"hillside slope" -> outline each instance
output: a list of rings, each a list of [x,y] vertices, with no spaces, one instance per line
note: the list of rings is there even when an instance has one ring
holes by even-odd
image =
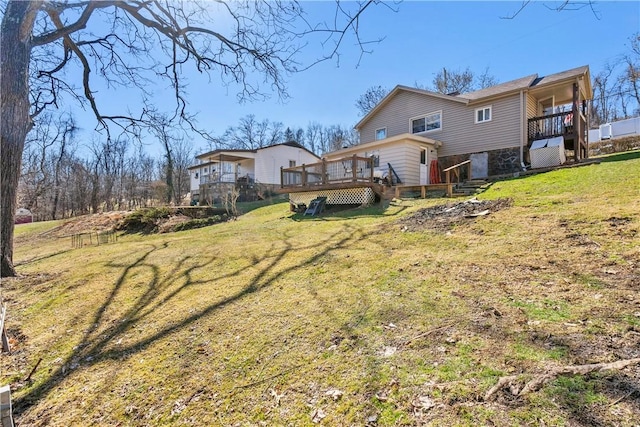
[[[454,200],[412,200],[309,218],[291,214],[285,202],[256,209],[234,221],[195,230],[161,235],[123,235],[112,243],[73,249],[69,239],[54,238],[43,223],[17,227],[16,259],[21,277],[2,282],[2,295],[10,311],[7,326],[15,351],[1,357],[2,383],[11,383],[19,426],[186,425],[328,425],[445,425],[636,425],[640,417],[640,366],[584,375],[563,375],[525,396],[514,396],[525,381],[554,367],[640,358],[640,151],[606,157],[602,163],[494,183],[479,200],[511,199],[486,215],[442,223],[418,213],[423,209]],[[485,402],[484,396],[502,376],[517,375],[518,379]],[[24,381],[39,359],[43,359],[29,381]],[[405,226],[411,215],[421,220]]]

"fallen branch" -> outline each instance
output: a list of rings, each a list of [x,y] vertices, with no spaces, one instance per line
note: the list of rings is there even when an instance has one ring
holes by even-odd
[[[423,338],[437,331],[450,327],[454,325],[454,323],[450,323],[432,329],[415,336],[401,343],[400,346],[407,346],[411,344],[415,340]]]
[[[503,388],[508,385],[513,395],[519,397],[538,390],[548,382],[562,375],[584,375],[593,372],[599,372],[611,370],[619,370],[632,365],[640,364],[640,358],[634,358],[608,363],[602,363],[581,365],[565,366],[554,368],[548,372],[535,376],[525,384],[523,388],[519,390],[513,383],[519,379],[518,375],[501,377],[496,384],[485,394],[484,399],[486,401],[490,400],[499,391]]]
[[[42,361],[42,358],[40,358],[30,372],[24,381],[26,382],[30,382],[31,380],[32,375],[33,375],[38,367]]]

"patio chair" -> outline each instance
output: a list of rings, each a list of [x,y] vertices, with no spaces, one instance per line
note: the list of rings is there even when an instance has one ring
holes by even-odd
[[[322,212],[326,203],[327,197],[325,196],[320,196],[310,202],[309,206],[308,206],[303,215],[304,216],[308,215],[313,216]]]

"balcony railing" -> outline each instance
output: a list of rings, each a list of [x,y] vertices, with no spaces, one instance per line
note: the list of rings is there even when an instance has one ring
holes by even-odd
[[[206,175],[201,175],[200,180],[200,185],[207,184],[226,183],[226,184],[254,182],[255,179],[254,174],[250,173],[241,174],[237,174],[233,172],[223,172],[221,173],[216,172]]]
[[[528,119],[528,138],[529,144],[533,141],[539,139],[553,138],[559,136],[564,136],[568,139],[575,139],[575,125],[579,125],[578,129],[583,130],[587,129],[586,119],[582,113],[577,113],[578,117],[579,123],[576,122],[574,112],[568,111],[543,116],[535,117]]]
[[[281,168],[281,188],[296,187],[310,187],[343,183],[375,183],[374,159],[369,157],[361,157],[355,156],[334,160],[324,160],[318,163],[309,164],[287,168]]]

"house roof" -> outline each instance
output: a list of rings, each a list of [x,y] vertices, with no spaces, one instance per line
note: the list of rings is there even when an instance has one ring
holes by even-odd
[[[324,157],[335,157],[349,154],[354,151],[358,151],[370,149],[404,140],[407,140],[426,145],[431,145],[437,147],[441,146],[443,142],[440,141],[410,133],[406,133],[379,140],[376,140],[344,148],[327,153]]]
[[[358,129],[379,111],[385,105],[400,92],[407,92],[416,93],[422,95],[432,96],[433,97],[466,104],[469,101],[455,96],[447,95],[422,89],[414,88],[402,85],[398,85],[388,94],[366,115],[355,125],[355,129]]]
[[[504,96],[527,89],[534,89],[541,88],[574,79],[586,76],[584,80],[586,93],[589,100],[592,96],[592,91],[589,70],[589,65],[583,66],[542,77],[533,74],[472,92],[455,95],[446,95],[425,90],[398,85],[385,97],[366,115],[355,125],[355,129],[359,129],[382,108],[401,91],[405,91],[452,101],[470,104],[496,97]]]
[[[584,75],[589,73],[589,69],[588,65],[583,66],[568,70],[546,76],[538,78],[532,83],[531,87],[538,87],[559,82],[564,80],[571,79]]]
[[[198,159],[211,157],[215,156],[219,154],[223,154],[227,153],[231,155],[240,155],[243,153],[255,153],[259,151],[279,146],[287,146],[295,148],[302,149],[318,157],[304,146],[295,141],[287,141],[289,142],[280,143],[254,149],[218,149],[200,154],[195,157]]]
[[[522,90],[530,87],[537,77],[537,74],[533,74],[521,78],[472,92],[461,94],[456,96],[473,101],[505,94]]]

